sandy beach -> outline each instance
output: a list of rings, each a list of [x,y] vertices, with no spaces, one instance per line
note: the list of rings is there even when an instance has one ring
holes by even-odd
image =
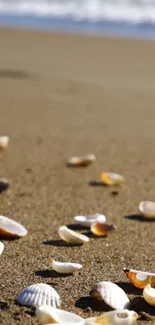
[[[137,324],[155,324],[155,310],[145,303],[142,297],[142,292],[131,285],[122,271],[124,267],[155,272],[155,223],[141,221],[138,215],[138,203],[143,200],[155,200],[155,147],[155,42],[66,35],[50,33],[0,29],[0,134],[10,135],[9,148],[4,152],[0,152],[0,177],[7,177],[11,182],[10,189],[0,194],[0,214],[10,217],[22,223],[28,230],[28,235],[23,239],[12,241],[4,241],[5,249],[0,259],[0,325],[13,325],[17,324],[32,325],[38,324],[31,308],[21,307],[15,302],[15,298],[25,287],[34,283],[42,282],[52,285],[58,292],[62,300],[61,308],[74,312],[86,318],[106,310],[105,306],[94,306],[89,298],[89,291],[96,282],[105,280],[119,283],[132,301],[132,308],[142,315]],[[71,247],[59,240],[57,229],[62,224],[73,225],[73,216],[81,214],[89,214],[98,212],[105,214],[108,222],[117,225],[119,231],[106,238],[90,238],[89,243],[79,247]],[[89,186],[89,182],[99,178],[102,171],[110,171],[117,172],[124,176],[126,181],[121,188]],[[50,257],[63,261],[75,261],[83,264],[82,270],[74,275],[66,277],[54,273],[51,268]],[[94,152],[98,160],[91,167],[79,169],[68,169],[65,164],[66,160],[75,155],[81,155]],[[112,192],[117,190],[117,196]]]

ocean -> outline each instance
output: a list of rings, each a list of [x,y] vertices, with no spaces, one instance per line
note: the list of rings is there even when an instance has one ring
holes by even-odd
[[[141,39],[155,40],[155,0],[39,0],[0,0],[0,26],[19,27],[44,30],[51,30],[61,32],[81,33],[85,34],[94,35],[129,37]]]

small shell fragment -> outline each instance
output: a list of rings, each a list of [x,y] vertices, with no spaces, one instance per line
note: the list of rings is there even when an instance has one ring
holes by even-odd
[[[1,241],[0,243],[0,256],[3,252],[4,248],[4,245]]]
[[[129,307],[130,303],[130,301],[125,292],[119,286],[114,283],[106,281],[102,281],[102,282],[97,283],[94,287],[90,292],[90,295],[95,298],[99,300],[102,300],[113,309],[124,309]],[[118,298],[119,296],[119,300]]]
[[[125,182],[125,181],[124,177],[118,174],[109,172],[103,172],[101,175],[101,181],[106,185],[119,185]]]
[[[97,213],[95,214],[86,216],[78,215],[80,216],[75,216],[74,219],[77,223],[81,225],[86,227],[90,227],[93,223],[97,222],[104,223],[106,222],[106,217],[104,215]]]
[[[138,314],[135,312],[131,310],[123,309],[125,310],[120,309],[122,310],[118,310],[107,312],[104,313],[99,316],[96,317],[92,317],[85,320],[85,325],[93,325],[97,324],[104,325],[131,325],[135,324],[138,317]]]
[[[89,241],[89,238],[86,236],[82,234],[76,232],[70,229],[66,226],[62,226],[60,227],[59,227],[58,231],[60,238],[64,240],[66,242],[71,244],[75,244],[80,245],[85,243]]]
[[[9,141],[9,137],[7,136],[0,136],[0,149],[5,149],[8,145]]]
[[[150,284],[154,289],[155,287],[155,273],[146,272],[137,270],[130,269],[124,268],[123,270],[130,281],[134,286],[140,289],[142,289],[148,284]]]
[[[142,201],[142,203],[141,201],[139,205],[138,209],[139,207],[139,212],[146,218],[155,219],[155,202],[147,201]]]
[[[116,230],[118,228],[115,226],[116,225],[110,224],[95,223],[91,225],[91,232],[97,236],[106,236]]]
[[[52,287],[49,285],[42,283],[37,283],[39,284],[34,284],[29,286],[23,290],[21,294],[18,295],[16,299],[19,304],[27,306],[32,306],[37,307],[43,305],[50,305],[56,308],[57,307],[59,307],[61,303],[60,297],[56,290]]]
[[[52,260],[52,268],[57,272],[63,274],[71,274],[76,271],[81,269],[83,266],[80,264],[76,263],[64,262],[66,263],[55,261],[53,258]]]
[[[4,191],[9,188],[10,184],[10,182],[5,178],[0,178],[0,193]]]
[[[27,230],[19,223],[9,218],[4,216],[0,216],[0,238],[17,238],[25,236],[27,234]]]
[[[79,325],[83,325],[85,324],[85,320],[81,317],[73,313],[69,312],[59,309],[54,308],[50,306],[44,305],[42,305],[36,308],[36,315],[37,319],[40,324],[65,324],[63,325],[71,324],[71,325],[75,324]]]
[[[143,296],[146,302],[150,305],[154,307],[155,307],[155,289],[150,286],[152,285],[148,284],[144,289],[143,292]]]
[[[70,167],[83,167],[87,166],[91,164],[95,161],[96,161],[96,157],[92,154],[87,154],[89,155],[78,157],[73,157],[68,160],[67,165]]]

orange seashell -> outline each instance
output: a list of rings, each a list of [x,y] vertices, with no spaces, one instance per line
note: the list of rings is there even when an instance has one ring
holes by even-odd
[[[73,157],[70,159],[69,160],[67,163],[68,166],[71,167],[84,167],[89,165],[93,163],[96,159],[96,157],[92,154],[88,154],[88,155],[80,157]]]
[[[124,177],[118,174],[109,172],[105,172],[101,173],[101,178],[102,182],[106,185],[119,185],[123,183],[124,183],[125,180]]]
[[[95,223],[91,225],[91,229],[92,233],[98,236],[106,236],[110,233],[117,229],[117,227],[115,225],[111,224],[110,225],[105,223]]]
[[[124,268],[123,270],[130,281],[134,286],[140,289],[142,289],[147,286],[146,285],[150,284],[154,289],[155,287],[155,273],[153,273],[141,271],[130,269]]]

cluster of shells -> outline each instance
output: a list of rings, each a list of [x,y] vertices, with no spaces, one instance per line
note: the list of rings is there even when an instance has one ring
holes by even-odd
[[[97,301],[103,301],[113,311],[105,312],[98,316],[85,319],[76,314],[58,308],[61,304],[61,299],[57,291],[50,285],[42,283],[33,284],[23,289],[23,291],[16,297],[16,301],[21,305],[30,306],[35,307],[35,314],[39,323],[48,325],[52,324],[71,325],[93,325],[97,324],[106,325],[130,325],[135,324],[138,317],[138,315],[135,311],[131,310],[131,303],[124,290],[114,283],[107,281],[102,281],[95,284],[91,289],[89,294]],[[143,289],[143,297],[148,304],[155,307],[155,274],[153,273],[146,272],[124,268],[123,270],[132,285],[140,289]],[[103,214],[95,213],[97,214],[84,216],[82,215],[74,217],[74,221],[84,227],[88,227],[94,236],[107,236],[117,230],[116,225],[106,223],[106,218]],[[4,216],[0,216],[0,238],[10,239],[23,237],[27,235],[27,229],[18,222]],[[58,228],[58,233],[61,239],[71,245],[80,245],[87,244],[91,240],[87,236],[70,229],[65,225],[63,225]],[[57,273],[64,274],[71,274],[80,270],[83,266],[78,263],[56,261],[52,257],[51,262],[51,266]],[[122,184],[125,180],[121,175],[109,172],[103,172],[99,181],[97,181],[109,186]],[[91,165],[96,159],[93,154],[82,157],[73,157],[66,163],[70,167],[81,167]],[[138,209],[143,218],[155,218],[155,202],[144,201],[146,202],[140,202]],[[0,137],[0,149],[5,149],[7,146],[10,138],[5,136]],[[0,241],[0,256],[3,252],[4,248],[4,244]],[[4,183],[6,183],[6,179],[4,179]]]

